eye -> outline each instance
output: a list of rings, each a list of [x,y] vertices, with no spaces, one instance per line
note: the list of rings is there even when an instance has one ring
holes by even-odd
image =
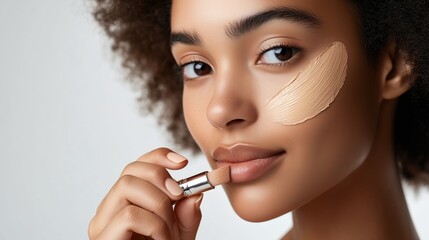
[[[273,65],[280,64],[284,63],[288,61],[292,58],[298,53],[299,49],[293,47],[285,46],[277,46],[263,51],[259,60],[258,63],[262,64]]]
[[[199,61],[196,61],[185,64],[182,68],[183,74],[186,80],[187,79],[192,79],[206,75],[211,73],[212,72],[212,68],[207,64],[203,62]]]

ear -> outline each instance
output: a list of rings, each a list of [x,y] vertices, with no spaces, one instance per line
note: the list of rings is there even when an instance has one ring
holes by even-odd
[[[410,89],[413,81],[413,74],[411,65],[407,61],[405,54],[397,47],[394,41],[390,41],[382,53],[380,59],[380,65],[382,86],[381,91],[382,91],[381,95],[383,99],[393,99],[397,98]]]

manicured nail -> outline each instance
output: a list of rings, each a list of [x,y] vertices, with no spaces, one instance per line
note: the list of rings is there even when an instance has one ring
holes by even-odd
[[[165,182],[166,189],[173,195],[176,196],[180,196],[183,192],[182,188],[180,188],[180,187],[177,182],[176,182],[172,179],[171,178],[167,178]]]
[[[171,161],[177,163],[181,163],[187,160],[186,158],[178,154],[173,152],[169,152],[167,155],[167,158]]]
[[[196,210],[199,210],[202,202],[203,196],[203,194],[201,194],[199,198],[196,198],[198,199],[194,202]]]

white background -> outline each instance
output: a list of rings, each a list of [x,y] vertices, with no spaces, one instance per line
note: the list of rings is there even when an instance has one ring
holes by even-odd
[[[137,93],[132,91],[130,85],[121,79],[124,75],[115,59],[110,52],[108,42],[90,15],[89,5],[83,0],[52,0],[34,1],[0,0],[0,202],[0,239],[61,239],[68,240],[87,239],[87,226],[98,204],[116,180],[124,166],[149,150],[161,146],[172,146],[162,129],[158,128],[154,117],[140,115],[136,101]],[[262,224],[248,223],[238,218],[231,209],[221,188],[206,194],[202,207],[204,216],[197,239],[278,239],[291,225],[290,215]],[[410,189],[406,188],[407,199],[418,233],[422,239],[429,239],[429,229],[425,221],[429,211],[429,191],[423,189],[418,197]],[[185,151],[185,155],[193,159],[186,169],[172,175],[179,178],[210,168],[202,157],[194,157]]]

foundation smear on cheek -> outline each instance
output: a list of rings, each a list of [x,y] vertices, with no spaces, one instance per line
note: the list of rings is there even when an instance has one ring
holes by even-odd
[[[296,125],[312,118],[316,116],[327,108],[332,103],[342,87],[346,78],[347,64],[347,53],[345,45],[339,42],[335,42],[309,64],[310,65],[302,72],[297,75],[294,79],[268,100],[266,104],[270,109],[274,117],[274,121],[286,125]]]

